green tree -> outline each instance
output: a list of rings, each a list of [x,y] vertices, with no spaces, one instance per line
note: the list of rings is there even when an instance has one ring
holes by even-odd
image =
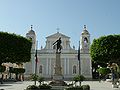
[[[100,75],[101,73],[101,78],[102,76],[105,80],[107,74],[108,74],[112,71],[108,68],[102,67],[97,70],[99,73]]]
[[[0,64],[0,71],[1,73],[5,71],[6,69],[6,67],[5,66],[1,66]]]
[[[41,86],[41,84],[44,80],[44,77],[40,76],[38,77],[38,81],[40,84]]]
[[[8,32],[0,32],[0,64],[7,62],[16,63],[26,62],[30,61],[31,55],[31,48],[32,44],[31,40],[29,40],[19,35],[7,33]]]
[[[99,73],[105,76],[106,75],[110,73],[111,72],[109,68],[106,68],[102,67],[104,68],[99,68],[98,71]]]
[[[75,82],[75,86],[77,81],[78,83],[79,81],[80,85],[81,87],[81,82],[85,80],[85,77],[82,75],[76,75],[73,79]]]
[[[30,77],[31,80],[33,81],[37,81],[39,77],[39,76],[35,74],[31,74]]]
[[[103,36],[97,39],[94,39],[92,44],[90,48],[90,53],[93,61],[98,62],[106,63],[110,62],[114,62],[119,64],[120,66],[120,60],[119,62],[120,58],[120,35],[110,35],[106,36]]]

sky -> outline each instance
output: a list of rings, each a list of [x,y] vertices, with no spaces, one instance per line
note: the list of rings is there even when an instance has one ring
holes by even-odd
[[[98,38],[101,36],[112,34],[120,34],[120,0],[0,0],[0,31],[12,33],[23,36],[25,37],[27,32],[30,30],[31,25],[33,25],[33,30],[36,32],[38,44],[39,44],[38,47],[45,46],[46,37],[53,34],[57,32],[57,28],[60,28],[59,32],[64,34],[70,37],[71,47],[74,45],[77,50],[82,30],[83,32],[83,26],[86,25],[89,32],[91,36],[91,44],[93,39]]]

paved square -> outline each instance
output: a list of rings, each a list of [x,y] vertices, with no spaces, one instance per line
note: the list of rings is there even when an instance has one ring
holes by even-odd
[[[82,85],[87,85],[85,84],[90,85],[90,87],[91,89],[89,90],[120,90],[120,88],[112,88],[112,84],[109,82],[100,82],[100,83],[97,81],[84,81],[83,80]],[[22,82],[14,82],[2,84],[0,84],[0,90],[2,89],[7,90],[24,90],[28,85],[32,85],[35,83],[32,81],[26,81]],[[36,84],[39,85],[39,83]],[[46,81],[45,83],[47,83]]]

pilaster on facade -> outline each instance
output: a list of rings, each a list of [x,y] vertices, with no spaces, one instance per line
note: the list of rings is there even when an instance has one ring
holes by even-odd
[[[64,70],[63,74],[67,75],[66,74],[66,60],[65,58],[63,62],[64,66]],[[61,65],[61,67],[62,67],[62,66]]]
[[[48,76],[49,72],[49,65],[48,67],[49,61],[48,63],[49,59],[50,58],[47,58],[46,63],[46,73]]]
[[[67,60],[68,64],[67,71],[68,71],[67,73],[69,76],[70,73],[69,72],[70,68],[69,70],[70,65],[69,62],[69,57]]]
[[[49,75],[51,75],[51,58],[49,61]]]

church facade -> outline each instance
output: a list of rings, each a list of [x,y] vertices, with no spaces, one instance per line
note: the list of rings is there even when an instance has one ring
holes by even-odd
[[[46,38],[46,44],[44,48],[40,47],[42,48],[39,50],[37,50],[37,74],[46,78],[52,78],[55,72],[55,68],[56,54],[56,49],[53,48],[53,44],[57,39],[61,37],[61,42],[62,40],[61,46],[62,44],[61,57],[61,62],[62,72],[63,78],[73,78],[74,76],[79,74],[79,67],[78,54],[78,50],[75,50],[75,48],[70,46],[70,37],[67,36],[59,32],[56,33],[47,37]],[[80,41],[81,48],[80,49],[80,71],[81,75],[85,76],[87,78],[92,78],[92,71],[91,60],[89,51],[90,45],[90,35],[86,28],[86,26],[84,26],[83,31],[81,34]],[[27,63],[25,63],[25,67],[26,71],[25,75],[29,75],[33,73],[35,73],[35,62],[36,44],[36,35],[34,31],[32,30],[32,26],[31,29],[26,35],[26,37],[32,39],[31,59],[31,61]]]

